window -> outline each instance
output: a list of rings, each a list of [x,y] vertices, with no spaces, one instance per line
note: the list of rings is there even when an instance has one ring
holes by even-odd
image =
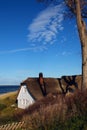
[[[22,99],[22,105],[26,104],[25,103],[25,99]]]

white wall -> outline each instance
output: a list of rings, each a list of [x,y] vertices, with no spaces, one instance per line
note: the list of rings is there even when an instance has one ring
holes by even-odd
[[[28,91],[26,86],[24,85],[22,85],[19,93],[17,98],[18,102],[18,108],[26,109],[27,107],[35,102],[33,98]]]

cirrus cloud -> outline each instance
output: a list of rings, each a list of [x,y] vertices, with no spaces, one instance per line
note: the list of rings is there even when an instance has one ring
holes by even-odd
[[[36,46],[32,47],[22,48],[10,50],[6,50],[0,51],[0,54],[4,54],[15,53],[21,52],[32,51],[36,52],[37,50],[42,51],[47,49],[46,46]]]
[[[53,44],[55,42],[57,34],[58,34],[58,32],[64,29],[62,25],[62,22],[64,18],[64,13],[63,15],[64,9],[64,5],[66,4],[62,3],[58,5],[51,5],[44,10],[38,14],[38,15],[29,26],[28,28],[29,32],[28,37],[31,42],[32,40],[32,43],[36,42],[38,43],[37,46],[41,44],[48,44],[46,43]]]

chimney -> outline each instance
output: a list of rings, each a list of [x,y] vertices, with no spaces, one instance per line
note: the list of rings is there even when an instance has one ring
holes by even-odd
[[[43,96],[46,96],[46,89],[44,80],[42,71],[40,74],[39,72],[39,82],[41,90],[43,94]]]
[[[39,78],[42,77],[43,79],[43,73],[41,71],[39,74]]]

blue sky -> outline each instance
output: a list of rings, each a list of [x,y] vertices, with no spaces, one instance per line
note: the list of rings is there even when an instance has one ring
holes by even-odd
[[[37,3],[36,0],[4,0],[0,0],[0,85],[5,84],[19,84],[28,77],[37,77],[39,72],[43,72],[44,76],[47,77],[59,77],[63,75],[68,75],[81,74],[81,52],[79,39],[75,19],[64,19],[63,11],[64,13],[65,11],[65,6],[63,2],[59,5],[53,5],[45,6],[45,5],[41,3]]]

